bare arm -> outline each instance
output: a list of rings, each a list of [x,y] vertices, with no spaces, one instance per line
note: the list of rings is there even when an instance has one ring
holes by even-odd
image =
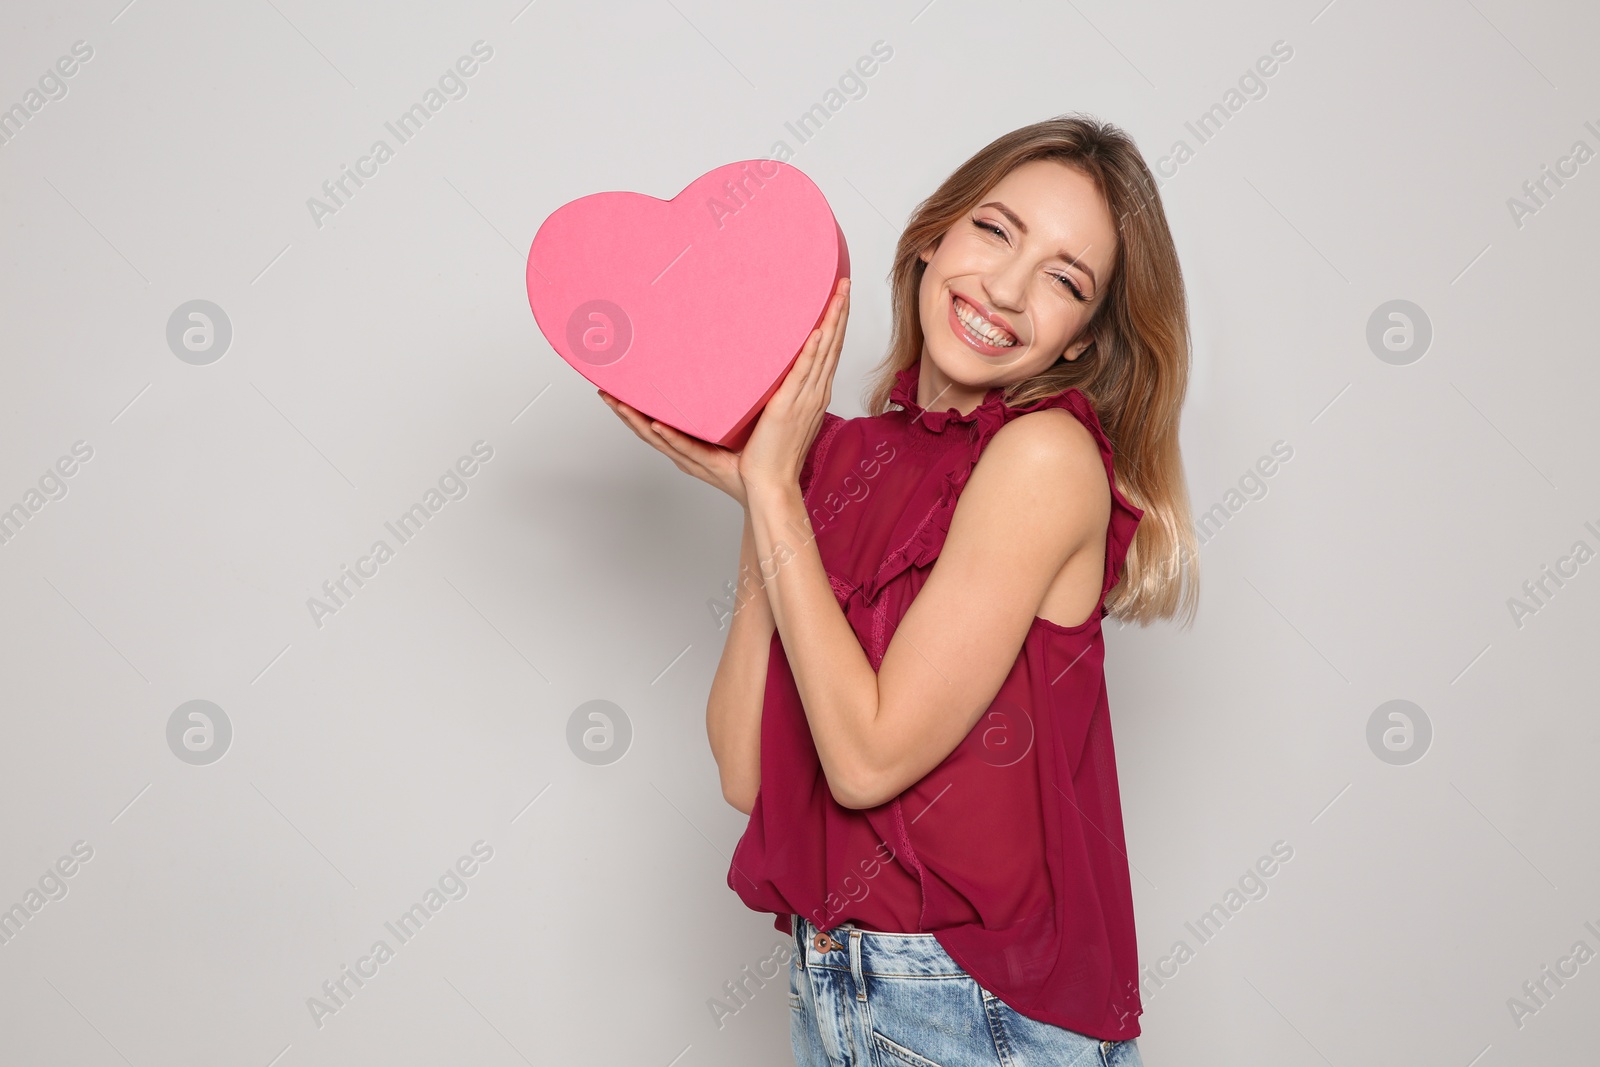
[[[737,453],[665,426],[601,390],[600,394],[636,435],[667,456],[680,469],[729,494],[745,508],[738,587],[740,599],[707,702],[707,731],[725,799],[739,811],[751,812],[760,787],[760,733],[770,646],[776,626],[771,597],[761,583],[761,545],[756,536],[748,485],[750,474],[792,487],[797,507],[803,509],[799,484],[806,457],[827,414],[826,410],[842,339],[850,282],[841,278],[822,325],[813,330],[776,392],[766,403],[742,450]],[[821,578],[834,611],[839,612],[825,577]],[[765,553],[770,565],[784,563],[770,552]]]
[[[706,728],[726,801],[746,815],[752,810],[760,782],[760,731],[771,639],[776,624],[762,583],[750,511],[745,509],[734,615],[708,698]]]
[[[1025,414],[1000,430],[979,461],[958,502],[945,545],[928,578],[900,622],[876,674],[832,592],[814,541],[796,538],[807,519],[797,488],[783,484],[748,484],[757,550],[782,562],[767,592],[831,792],[844,807],[867,808],[886,802],[938,765],[972,729],[1010,670],[1049,585],[1069,557],[1090,542],[1107,521],[1111,498],[1102,461],[1090,433],[1068,413],[1056,411]]]

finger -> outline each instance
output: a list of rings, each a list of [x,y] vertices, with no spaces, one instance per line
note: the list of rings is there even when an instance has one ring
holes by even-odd
[[[833,331],[827,352],[828,358],[836,358],[842,349],[850,307],[850,299],[847,289],[840,301],[833,324]]]
[[[842,279],[831,297],[822,321],[814,330],[809,342],[815,340],[815,350],[812,355],[820,354],[824,356],[832,343],[843,301],[840,293],[847,290],[848,279]],[[811,370],[811,362],[807,363],[807,370]],[[808,374],[807,380],[812,380]]]
[[[624,403],[614,399],[608,402],[614,413],[634,432],[642,438],[646,436],[643,431],[643,420],[637,411]]]
[[[822,406],[826,407],[829,401],[834,395],[834,375],[838,370],[838,361],[845,351],[845,323],[850,321],[850,296],[845,297],[845,313],[838,324],[838,337],[834,342],[834,348],[827,361],[827,365],[822,372]]]
[[[722,488],[724,480],[715,467],[701,461],[695,454],[676,451],[670,445],[665,453],[677,465],[678,469],[715,487]],[[671,427],[665,428],[668,433],[677,433]],[[688,435],[677,434],[680,439]]]
[[[601,398],[613,412],[621,417],[628,413],[636,413],[637,409],[633,408],[615,396],[602,390],[597,390]]]
[[[636,409],[613,397],[606,401],[636,435],[673,461],[679,470],[713,484],[718,483],[711,463],[715,455],[715,448],[660,422],[648,418]]]
[[[663,427],[660,423],[649,422],[645,427],[641,435],[649,444],[668,458],[682,472],[704,480],[709,480],[709,469],[699,462],[692,456],[675,447],[663,431],[671,432],[669,428]]]
[[[679,454],[662,435],[653,429],[653,420],[648,419],[641,413],[622,402],[617,402],[619,416],[639,438],[657,450],[675,459]]]
[[[820,328],[816,328],[809,335],[782,383],[769,402],[769,406],[786,404],[800,395],[809,374],[811,365],[819,348],[821,333]]]
[[[830,348],[838,335],[838,322],[844,299],[836,293],[831,300],[822,322],[814,332],[814,348],[808,354],[810,358],[805,360],[804,375],[800,383],[802,389],[814,389]]]
[[[839,294],[827,318],[827,332],[820,346],[820,354],[813,373],[808,376],[808,393],[812,399],[831,396],[831,383],[843,343],[849,308],[849,279],[842,279]]]
[[[650,429],[651,419],[642,412],[623,402],[615,401],[615,409],[619,416],[624,419],[635,432],[645,439],[653,441],[655,436]]]
[[[845,298],[841,295],[835,295],[831,302],[822,324],[819,345],[819,351],[826,353],[832,344],[838,332],[838,324],[840,312]]]
[[[708,461],[711,454],[711,447],[697,439],[674,428],[658,422],[653,422],[649,425],[653,433],[670,448],[698,466],[709,469]]]

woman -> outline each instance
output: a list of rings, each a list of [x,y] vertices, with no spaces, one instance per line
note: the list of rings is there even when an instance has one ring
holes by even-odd
[[[892,273],[893,335],[862,418],[846,420],[826,411],[848,312],[847,278],[739,454],[685,436],[606,396],[627,424],[683,470],[729,493],[745,507],[739,602],[707,705],[707,731],[726,799],[751,818],[729,868],[729,887],[795,939],[789,974],[793,1046],[798,1064],[1140,1064],[1135,930],[1103,668],[1102,616],[1147,622],[1195,609],[1194,543],[1178,445],[1179,413],[1187,382],[1188,333],[1181,273],[1154,181],[1131,140],[1113,125],[1065,115],[1005,134],[964,163],[916,210],[899,243]]]

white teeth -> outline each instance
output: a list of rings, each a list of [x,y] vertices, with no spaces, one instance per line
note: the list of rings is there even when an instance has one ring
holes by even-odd
[[[1016,340],[1002,330],[980,317],[958,298],[954,298],[954,306],[958,319],[977,339],[996,347],[1009,347],[1017,344]]]

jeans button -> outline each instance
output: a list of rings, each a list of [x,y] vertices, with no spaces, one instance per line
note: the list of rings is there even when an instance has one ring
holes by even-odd
[[[815,936],[813,943],[818,952],[825,953],[834,948],[841,947],[826,932],[820,931]]]

